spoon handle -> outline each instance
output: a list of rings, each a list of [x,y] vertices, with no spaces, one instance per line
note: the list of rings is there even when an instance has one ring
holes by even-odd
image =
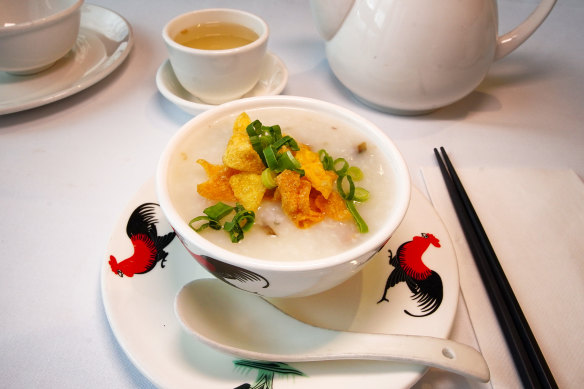
[[[488,382],[490,377],[489,369],[481,353],[467,345],[450,340],[424,336],[375,334],[347,333],[341,333],[334,340],[326,345],[327,351],[337,359],[363,359],[407,362],[439,368],[465,376],[478,379],[483,382]],[[320,350],[314,350],[316,357]],[[309,357],[306,353],[303,357]]]

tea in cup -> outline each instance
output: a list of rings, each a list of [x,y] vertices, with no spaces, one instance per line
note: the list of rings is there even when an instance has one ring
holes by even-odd
[[[179,82],[188,92],[209,104],[219,104],[239,98],[252,89],[259,80],[262,62],[266,53],[269,30],[267,24],[257,16],[243,11],[232,9],[204,9],[183,14],[169,21],[163,30],[162,35],[168,50],[170,63]]]

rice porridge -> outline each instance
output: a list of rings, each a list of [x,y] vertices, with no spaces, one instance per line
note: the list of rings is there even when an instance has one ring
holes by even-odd
[[[388,217],[393,199],[388,197],[394,177],[394,171],[375,144],[373,140],[351,128],[350,124],[320,113],[316,114],[302,109],[273,107],[245,110],[253,122],[257,119],[267,126],[280,125],[283,135],[289,135],[299,142],[309,146],[315,153],[324,148],[333,158],[343,157],[351,166],[358,166],[363,173],[363,179],[354,183],[369,191],[369,200],[355,204],[358,211],[367,224],[370,232],[360,234],[354,221],[340,222],[328,218],[306,229],[298,228],[282,210],[280,202],[265,200],[256,212],[255,225],[245,233],[245,238],[237,243],[232,243],[227,232],[208,228],[200,232],[201,236],[215,244],[236,253],[256,258],[282,261],[309,260],[338,254],[368,238]],[[197,192],[197,185],[209,179],[204,170],[196,161],[202,159],[217,165],[222,164],[222,156],[233,131],[233,124],[238,115],[234,114],[220,119],[206,128],[199,128],[180,146],[180,150],[171,158],[168,178],[170,196],[182,218],[187,223],[195,217],[203,215],[203,210],[218,202],[201,197]],[[359,153],[357,145],[366,143],[366,150]]]

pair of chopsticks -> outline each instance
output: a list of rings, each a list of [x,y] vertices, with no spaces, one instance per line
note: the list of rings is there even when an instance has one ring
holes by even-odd
[[[441,155],[435,147],[434,151],[443,177],[457,215],[485,287],[518,372],[525,388],[559,388],[551,372],[515,296],[478,217],[462,184],[445,150],[441,147]]]

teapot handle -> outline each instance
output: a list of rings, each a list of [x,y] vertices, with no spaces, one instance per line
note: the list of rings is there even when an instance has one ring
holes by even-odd
[[[513,51],[529,38],[542,23],[549,14],[556,2],[556,0],[541,0],[535,10],[519,25],[505,34],[498,37],[495,55],[495,60],[501,59]]]

